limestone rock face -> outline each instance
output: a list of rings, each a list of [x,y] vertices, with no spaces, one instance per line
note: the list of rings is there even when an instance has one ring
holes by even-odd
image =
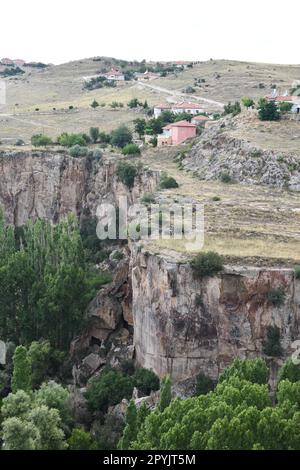
[[[189,264],[180,264],[161,256],[134,249],[132,275],[134,340],[137,361],[140,366],[152,369],[161,377],[170,372],[174,382],[183,380],[201,372],[216,379],[221,371],[237,357],[256,357],[262,355],[264,342],[268,326],[275,325],[280,328],[282,349],[286,355],[290,353],[291,343],[296,339],[299,332],[300,309],[299,304],[300,284],[299,280],[295,280],[293,271],[289,269],[227,267],[219,276],[200,280],[194,278]],[[268,293],[270,289],[283,288],[285,293],[284,305],[276,306],[268,302]]]
[[[25,152],[0,153],[0,171],[1,175],[0,188],[0,206],[3,207],[7,222],[21,227],[28,219],[46,218],[55,224],[72,212],[80,217],[86,214],[94,216],[98,205],[103,202],[116,203],[120,196],[127,196],[128,204],[135,203],[144,192],[153,192],[159,180],[159,172],[153,172],[149,170],[140,172],[135,179],[134,189],[130,190],[116,177],[116,161],[103,160],[103,162],[92,162],[86,158],[73,158],[66,154],[51,152]]]

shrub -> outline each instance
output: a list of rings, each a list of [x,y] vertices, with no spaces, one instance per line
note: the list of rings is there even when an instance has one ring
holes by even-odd
[[[233,182],[233,180],[229,173],[227,172],[222,172],[220,175],[220,181],[224,183],[228,184]]]
[[[196,395],[204,395],[211,391],[215,388],[215,384],[213,380],[209,377],[202,373],[201,373],[197,376],[196,391]]]
[[[69,152],[72,157],[82,157],[87,156],[88,152],[89,152],[88,147],[82,146],[77,144],[70,148]]]
[[[293,383],[296,382],[300,382],[300,364],[295,364],[292,359],[288,359],[285,363],[280,369],[278,373],[278,382],[282,381],[283,380],[288,380]]]
[[[242,104],[247,108],[253,107],[254,105],[255,104],[253,99],[248,97],[244,97],[242,100]]]
[[[31,144],[36,147],[41,146],[45,146],[50,145],[53,143],[51,138],[45,135],[41,134],[36,134],[31,137]]]
[[[267,335],[263,345],[263,352],[268,356],[277,357],[281,357],[282,355],[282,350],[280,340],[280,329],[276,326],[269,326],[267,329]]]
[[[267,298],[268,302],[275,306],[279,306],[283,304],[285,299],[285,293],[282,287],[277,289],[270,289],[267,295]]]
[[[102,410],[102,411],[106,412],[109,406],[115,405],[125,398],[128,399],[131,397],[134,385],[133,382],[132,377],[124,375],[122,372],[108,368],[103,371],[99,377],[93,378],[90,382],[85,395],[89,406],[92,411]]]
[[[217,253],[211,251],[206,253],[200,253],[192,260],[190,264],[193,271],[195,277],[213,276],[219,272],[223,270],[223,258]]]
[[[73,429],[72,433],[68,440],[69,449],[72,450],[93,450],[97,447],[90,433],[86,432],[85,431],[81,429],[76,428],[74,429]]]
[[[153,195],[154,194],[146,193],[145,193],[142,198],[141,201],[144,204],[150,204],[155,203],[155,199]]]
[[[140,148],[135,144],[132,143],[125,145],[122,150],[123,155],[139,155],[141,153]]]
[[[97,109],[95,108],[99,107],[99,103],[94,99],[90,106],[94,109]]]
[[[92,141],[94,142],[92,143],[96,143],[99,138],[99,133],[100,135],[99,128],[97,127],[91,127],[89,131],[90,136]]]
[[[122,182],[129,188],[132,188],[134,184],[134,180],[137,174],[137,169],[132,165],[126,162],[120,162],[117,167],[117,175]]]
[[[293,106],[293,103],[287,102],[280,102],[279,105],[280,112],[285,113],[286,113],[290,112]]]
[[[137,369],[133,376],[133,379],[135,387],[145,395],[150,395],[151,391],[155,391],[159,389],[160,385],[160,382],[158,376],[151,370],[150,370],[142,368],[141,369]]]
[[[83,134],[72,134],[64,133],[59,136],[57,140],[60,145],[68,147],[72,147],[76,145],[83,146],[85,146],[87,142],[87,137]]]
[[[131,99],[127,105],[130,108],[137,108],[139,106],[143,106],[143,103],[140,103],[138,99],[136,98],[132,98],[134,99]]]
[[[18,139],[15,144],[17,146],[24,146],[25,144],[25,143],[22,139]]]
[[[122,148],[126,145],[132,142],[132,134],[130,130],[125,126],[121,126],[115,130],[111,133],[111,144],[118,147]]]
[[[88,153],[88,156],[93,159],[97,161],[99,161],[101,160],[103,155],[102,152],[99,148],[95,148],[97,149],[90,150]]]
[[[227,105],[224,106],[224,115],[231,114],[234,116],[235,116],[241,112],[241,107],[239,102],[237,100],[233,105],[230,101]]]
[[[27,350],[24,346],[20,345],[16,349],[13,356],[13,367],[12,386],[12,390],[15,394],[18,390],[22,390],[28,393],[31,389],[31,365],[27,356]]]
[[[295,279],[300,279],[300,266],[296,266],[294,270],[294,273]]]
[[[218,196],[213,196],[212,199],[212,201],[216,202],[221,201],[221,198]]]
[[[245,360],[237,358],[233,362],[230,366],[226,368],[219,378],[219,383],[227,381],[232,377],[237,377],[242,380],[246,380],[252,383],[263,384],[267,384],[269,376],[269,371],[265,361],[261,358],[253,359],[247,359]]]
[[[178,188],[179,186],[175,178],[165,175],[161,177],[160,182],[160,187],[161,189],[165,189]]]

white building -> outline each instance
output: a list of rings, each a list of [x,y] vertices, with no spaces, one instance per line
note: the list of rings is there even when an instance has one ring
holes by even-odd
[[[154,106],[154,115],[156,119],[163,111],[164,111],[168,110],[176,114],[179,114],[185,112],[194,115],[196,115],[204,112],[204,109],[199,105],[195,103],[182,101],[184,102],[174,103],[166,103]]]

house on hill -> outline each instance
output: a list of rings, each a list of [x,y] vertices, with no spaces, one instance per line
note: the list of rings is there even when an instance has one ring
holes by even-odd
[[[2,58],[1,61],[1,65],[9,66],[13,66],[14,64],[13,60],[12,60],[8,58]]]
[[[159,135],[158,134],[157,143],[158,146],[173,145],[177,145],[183,142],[189,138],[196,137],[197,130],[197,126],[187,121],[180,121],[168,125],[163,128],[163,134]]]
[[[157,118],[163,111],[168,110],[176,114],[179,114],[184,112],[189,113],[193,115],[196,115],[204,112],[204,110],[202,106],[195,103],[183,101],[182,102],[174,103],[163,103],[155,106],[154,109],[154,117]]]
[[[199,115],[192,118],[191,123],[196,125],[199,126],[204,126],[206,122],[210,120],[209,116]]]
[[[158,73],[150,72],[146,71],[143,73],[136,72],[135,74],[135,78],[137,79],[137,81],[151,80],[155,79],[160,78],[160,74]]]
[[[116,69],[111,69],[110,72],[106,73],[104,73],[101,75],[99,76],[102,76],[106,78],[108,80],[120,81],[124,81],[125,79],[125,77],[123,73]]]
[[[288,95],[287,91],[283,96],[278,94],[276,89],[275,89],[272,94],[265,97],[268,101],[273,101],[279,104],[283,102],[291,103],[293,105],[291,109],[291,112],[296,114],[300,114],[300,96]]]

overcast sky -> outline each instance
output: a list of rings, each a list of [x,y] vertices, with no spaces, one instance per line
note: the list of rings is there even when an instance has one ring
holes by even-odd
[[[299,42],[299,28],[300,0],[122,0],[9,0],[0,2],[0,57],[5,57],[56,63],[100,55],[126,59],[169,60],[208,60],[209,58],[281,63],[300,63]]]

